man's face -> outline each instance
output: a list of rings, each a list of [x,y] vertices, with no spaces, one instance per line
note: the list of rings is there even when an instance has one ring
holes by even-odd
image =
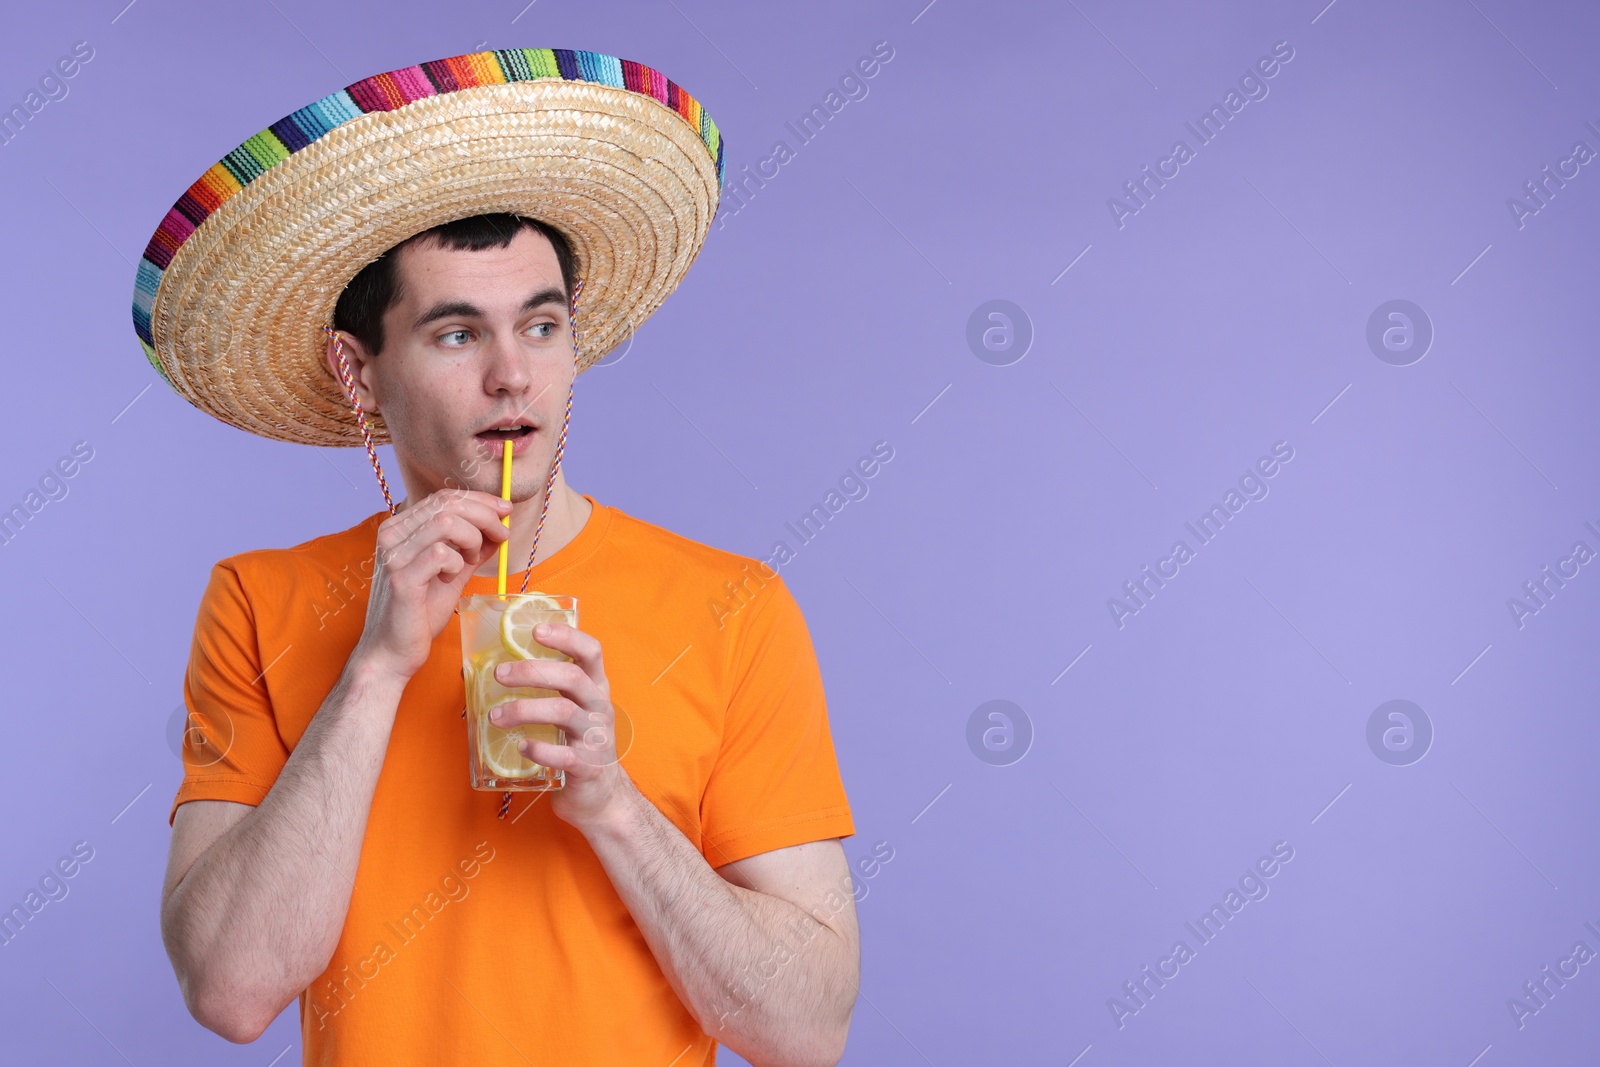
[[[396,269],[402,298],[384,314],[384,350],[371,364],[370,386],[388,428],[410,492],[419,497],[441,488],[468,488],[500,495],[503,440],[513,440],[513,500],[523,500],[542,493],[554,453],[574,367],[566,294],[555,250],[542,234],[522,228],[507,247],[475,251],[448,250],[432,240],[405,245],[397,254]]]

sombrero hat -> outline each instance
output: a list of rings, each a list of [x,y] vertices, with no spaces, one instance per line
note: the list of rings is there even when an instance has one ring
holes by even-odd
[[[181,397],[223,421],[271,439],[320,445],[360,445],[362,432],[340,383],[326,367],[324,333],[340,293],[353,276],[391,247],[432,226],[468,216],[509,211],[555,226],[571,243],[584,293],[579,374],[623,341],[678,287],[710,230],[723,182],[725,154],[719,130],[697,100],[650,66],[593,52],[561,49],[512,49],[460,55],[370,77],[298,110],[245,141],[202,175],[165,215],[139,263],[133,305],[134,326],[149,362]],[[367,416],[376,441],[389,440],[380,416]]]

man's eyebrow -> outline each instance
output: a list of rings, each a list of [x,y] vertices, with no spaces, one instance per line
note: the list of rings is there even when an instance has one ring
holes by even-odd
[[[412,329],[416,330],[441,319],[454,317],[469,318],[482,318],[486,314],[474,304],[460,300],[446,300],[438,303],[422,314],[414,323]],[[548,287],[531,295],[523,303],[519,311],[525,313],[549,304],[566,305],[567,299],[565,292],[558,287]]]
[[[531,311],[544,305],[552,303],[565,306],[567,302],[566,294],[560,289],[553,286],[532,294],[523,304],[520,310],[524,312]]]
[[[476,306],[464,301],[456,300],[440,301],[421,315],[414,323],[412,329],[416,330],[432,322],[449,317],[484,317],[484,312]]]

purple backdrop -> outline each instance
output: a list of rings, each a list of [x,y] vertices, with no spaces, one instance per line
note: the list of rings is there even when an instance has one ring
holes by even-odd
[[[361,453],[272,444],[215,423],[173,396],[144,363],[128,321],[134,259],[176,193],[245,136],[334,87],[383,70],[488,46],[578,46],[654,64],[701,98],[729,140],[725,212],[686,282],[620,360],[584,376],[576,400],[568,477],[603,501],[713,545],[765,558],[782,538],[797,554],[781,571],[806,609],[859,834],[845,844],[853,861],[884,841],[894,857],[862,882],[863,978],[846,1064],[1054,1063],[1507,1064],[1577,1061],[1600,1035],[1600,893],[1594,836],[1595,638],[1600,629],[1593,305],[1600,139],[1593,8],[1496,0],[1247,2],[1229,5],[824,3],[764,9],[698,0],[315,4],[110,1],[15,9],[0,43],[0,104],[22,103],[62,56],[92,52],[0,146],[11,379],[1,433],[0,506],[38,504],[0,553],[9,610],[0,905],[17,904],[74,845],[93,855],[0,951],[0,1040],[16,1063],[292,1063],[300,1053],[293,1007],[252,1047],[229,1046],[187,1017],[157,932],[180,689],[197,600],[213,560],[346,527],[382,505]],[[805,546],[786,530],[880,440],[894,458]],[[878,47],[871,79],[846,77]]]

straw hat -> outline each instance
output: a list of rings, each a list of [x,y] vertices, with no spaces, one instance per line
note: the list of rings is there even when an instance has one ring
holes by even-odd
[[[361,431],[339,382],[326,366],[324,333],[341,291],[360,269],[403,240],[440,223],[483,213],[512,212],[549,222],[569,239],[583,283],[581,373],[628,337],[681,282],[709,232],[722,186],[725,158],[720,131],[698,102],[652,67],[590,51],[514,48],[434,61],[368,78],[287,116],[234,149],[185,192],[157,228],[138,267],[132,319],[148,360],[181,397],[225,422],[273,439],[319,445],[360,445]],[[374,439],[389,440],[380,416],[370,415]]]

